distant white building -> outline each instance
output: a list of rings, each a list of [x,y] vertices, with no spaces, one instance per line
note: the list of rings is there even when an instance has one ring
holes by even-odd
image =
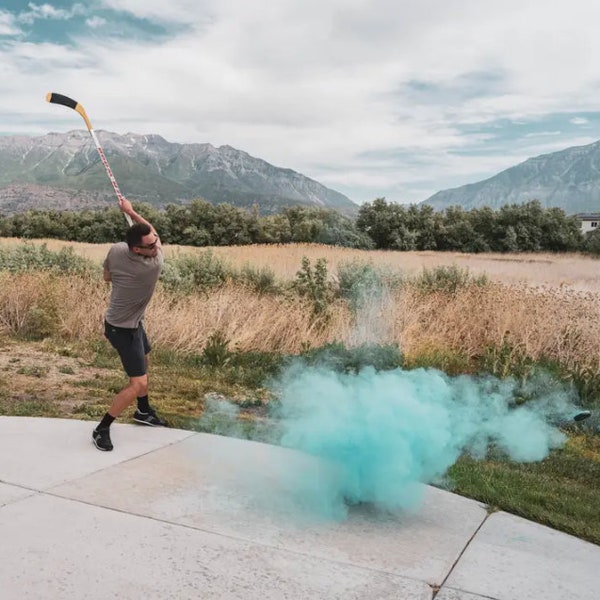
[[[576,215],[580,220],[582,233],[586,234],[590,233],[598,228],[600,223],[600,213],[583,213]]]

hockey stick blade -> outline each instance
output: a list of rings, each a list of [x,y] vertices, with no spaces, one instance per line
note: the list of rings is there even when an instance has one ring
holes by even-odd
[[[56,93],[50,92],[46,96],[46,100],[50,103],[61,105],[65,106],[74,110],[79,113],[86,123],[87,129],[91,132],[93,128],[83,106],[76,101],[64,95]]]
[[[46,96],[46,100],[51,103],[65,106],[74,110],[79,113],[84,120],[107,173],[119,201],[123,197],[104,153],[83,106],[71,98],[61,94],[49,92]],[[133,223],[131,218],[128,214],[124,213],[125,219],[130,227]]]
[[[46,100],[51,103],[62,105],[75,110],[77,106],[78,102],[68,97],[61,94],[49,92],[46,96]]]

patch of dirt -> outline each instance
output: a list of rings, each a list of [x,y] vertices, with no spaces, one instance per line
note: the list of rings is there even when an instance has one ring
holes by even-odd
[[[96,368],[85,365],[80,357],[64,356],[43,348],[40,343],[25,342],[21,343],[3,340],[0,346],[0,397],[6,401],[13,402],[25,401],[48,402],[57,405],[61,412],[71,414],[74,407],[79,406],[84,399],[89,400],[89,389],[75,385],[79,382],[99,379],[112,373],[106,369]]]

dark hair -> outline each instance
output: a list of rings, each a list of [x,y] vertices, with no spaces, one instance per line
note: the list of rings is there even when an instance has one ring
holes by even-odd
[[[127,230],[126,237],[126,241],[130,249],[134,247],[142,244],[142,237],[151,233],[151,229],[149,225],[144,223],[135,223]]]

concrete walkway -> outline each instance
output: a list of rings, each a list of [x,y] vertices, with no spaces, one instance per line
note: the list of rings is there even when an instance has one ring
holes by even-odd
[[[92,422],[0,416],[0,598],[4,600],[41,599],[274,599],[525,600],[595,600],[600,597],[600,547],[501,512],[489,515],[481,504],[428,486],[423,507],[415,514],[385,515],[368,507],[354,508],[343,522],[314,516],[334,491],[329,468],[311,457],[269,445],[179,430],[116,424],[111,428],[115,451],[100,453],[91,443]]]

